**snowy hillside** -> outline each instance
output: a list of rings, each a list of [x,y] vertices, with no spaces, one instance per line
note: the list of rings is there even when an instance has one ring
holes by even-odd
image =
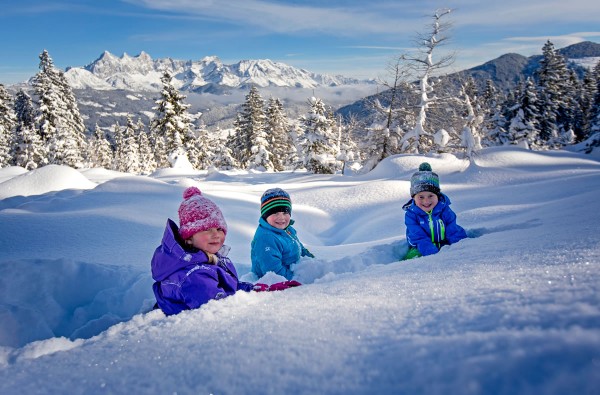
[[[515,148],[483,149],[471,163],[448,154],[425,157],[401,155],[386,159],[369,174],[350,176],[297,173],[218,172],[210,173],[165,168],[146,178],[96,169],[78,171],[58,165],[28,172],[15,167],[0,169],[0,392],[4,394],[159,394],[594,394],[600,386],[600,240],[597,198],[600,188],[600,157],[562,151],[533,152]],[[168,217],[176,219],[182,191],[193,184],[222,208],[229,226],[226,243],[232,247],[230,255],[243,279],[250,280],[250,242],[258,220],[260,195],[269,187],[280,186],[292,194],[294,224],[302,241],[317,257],[296,265],[296,277],[304,286],[274,293],[242,293],[169,318],[158,311],[147,312],[153,303],[149,263]],[[409,199],[409,177],[425,158],[440,176],[442,191],[449,195],[459,222],[471,236],[435,255],[405,262],[397,261],[406,249],[402,205]]]
[[[162,85],[160,79],[164,70],[168,70],[174,75],[174,85],[182,90],[199,92],[203,91],[212,92],[224,89],[241,88],[251,85],[262,87],[313,88],[321,86],[335,86],[374,83],[373,81],[361,81],[347,77],[315,74],[302,69],[298,69],[282,63],[269,60],[245,60],[229,65],[223,64],[217,56],[209,56],[197,61],[174,60],[170,58],[152,59],[147,53],[143,52],[136,56],[124,54],[119,58],[106,50],[99,58],[87,66],[69,68],[66,73],[69,84],[75,89],[93,88],[102,90],[111,89],[122,89],[134,91],[159,91]]]

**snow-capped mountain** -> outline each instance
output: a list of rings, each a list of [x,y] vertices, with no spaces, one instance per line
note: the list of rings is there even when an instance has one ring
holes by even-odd
[[[260,87],[273,87],[314,88],[321,86],[333,86],[350,85],[368,82],[337,75],[316,74],[281,63],[266,59],[260,60],[244,60],[230,65],[224,64],[217,56],[209,56],[199,60],[177,60],[169,58],[153,59],[147,53],[143,52],[136,56],[124,54],[119,58],[106,50],[98,59],[86,66],[69,68],[66,73],[69,84],[75,89],[83,89],[90,88],[98,90],[124,89],[134,91],[158,91],[162,85],[160,79],[164,70],[169,70],[174,77],[173,84],[180,90],[198,92],[220,92],[254,85]]]

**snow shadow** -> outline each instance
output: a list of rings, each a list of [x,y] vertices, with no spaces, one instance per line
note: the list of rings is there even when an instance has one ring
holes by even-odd
[[[519,230],[533,228],[537,227],[542,226],[543,222],[539,219],[535,218],[521,223],[514,223],[496,226],[494,227],[486,227],[470,229],[466,229],[467,234],[469,238],[477,238],[487,234],[502,232],[513,230]]]
[[[0,346],[20,347],[34,341],[56,337],[65,337],[71,339],[93,337],[117,323],[129,320],[134,315],[151,309],[153,298],[151,287],[152,280],[148,272],[141,273],[126,267],[79,262],[63,259],[57,260],[23,260],[0,262],[0,269],[5,275],[0,278],[0,320],[3,324],[0,328]]]
[[[360,272],[374,265],[383,265],[397,262],[406,254],[408,247],[405,239],[388,244],[374,246],[360,253],[333,260],[325,260],[317,258],[302,258],[300,262],[292,267],[295,274],[294,279],[304,284],[333,281],[337,274]]]

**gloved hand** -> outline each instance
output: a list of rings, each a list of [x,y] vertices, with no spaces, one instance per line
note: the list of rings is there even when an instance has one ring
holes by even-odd
[[[278,282],[280,283],[275,283],[268,287],[267,291],[279,291],[298,286],[303,285],[299,282],[294,280],[288,280],[290,281]]]
[[[304,248],[303,256],[309,257],[311,258],[315,258],[314,254],[311,253],[308,249]]]
[[[269,290],[269,286],[267,284],[257,283],[255,283],[253,289],[254,291],[259,292],[267,291]]]

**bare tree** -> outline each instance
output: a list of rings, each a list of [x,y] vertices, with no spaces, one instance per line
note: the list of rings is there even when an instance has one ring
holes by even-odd
[[[434,94],[434,85],[431,81],[432,77],[442,69],[451,65],[455,57],[454,53],[443,55],[434,61],[434,52],[436,56],[438,48],[449,39],[445,34],[450,28],[452,24],[441,21],[444,17],[451,13],[452,9],[438,9],[432,17],[433,20],[427,33],[418,35],[416,39],[417,53],[412,56],[408,54],[405,58],[417,78],[417,88],[420,98],[416,123],[413,129],[404,135],[402,141],[405,151],[413,151],[421,153],[429,152],[435,144],[432,132],[426,130],[426,123],[428,111],[432,105],[436,104],[442,99]]]

